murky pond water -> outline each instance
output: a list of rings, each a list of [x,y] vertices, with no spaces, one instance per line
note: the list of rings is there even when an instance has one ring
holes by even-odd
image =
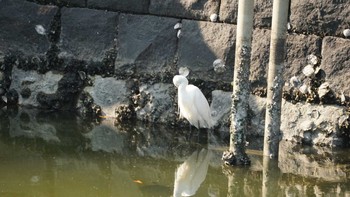
[[[10,110],[2,109],[0,113],[0,196],[134,196],[179,196],[183,195],[206,196],[336,196],[350,196],[350,151],[346,149],[317,148],[297,146],[287,143],[281,143],[279,162],[262,158],[260,148],[261,139],[250,140],[249,154],[253,164],[248,167],[224,167],[220,159],[226,144],[213,132],[207,135],[201,131],[185,129],[181,130],[172,129],[165,126],[152,126],[147,124],[135,123],[122,126],[117,124],[112,120],[105,120],[101,123],[84,121],[71,113],[47,112],[19,109]]]

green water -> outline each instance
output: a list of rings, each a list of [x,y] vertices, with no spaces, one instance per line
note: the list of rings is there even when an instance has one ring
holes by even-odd
[[[350,165],[350,151],[346,149],[317,148],[297,146],[287,143],[281,143],[279,162],[262,158],[260,148],[261,139],[250,140],[249,154],[253,164],[248,167],[224,167],[220,159],[222,152],[228,146],[213,132],[206,136],[193,129],[173,129],[166,126],[153,126],[142,123],[132,123],[125,125],[116,124],[113,120],[105,120],[100,123],[83,120],[71,113],[43,112],[28,110],[1,110],[0,115],[0,196],[28,196],[32,197],[51,196],[164,196],[168,197],[174,195],[174,186],[180,195],[184,191],[189,191],[196,196],[342,196],[350,196],[350,183],[349,179]]]

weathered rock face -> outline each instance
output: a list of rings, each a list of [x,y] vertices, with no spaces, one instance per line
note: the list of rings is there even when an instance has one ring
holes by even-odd
[[[174,72],[174,65],[177,41],[176,32],[172,27],[177,23],[177,19],[161,17],[123,14],[120,14],[119,21],[118,44],[117,46],[118,50],[118,55],[115,64],[116,73],[127,75],[157,75],[163,77],[167,75],[166,72]]]
[[[116,116],[116,110],[118,106],[123,105],[130,106],[130,99],[131,93],[127,86],[125,81],[121,80],[117,80],[111,77],[103,78],[97,75],[93,81],[93,86],[88,86],[83,90],[93,97],[92,98],[94,103],[100,106],[102,111],[101,115],[113,118]]]
[[[135,0],[87,0],[87,4],[89,8],[105,9],[119,11],[128,11],[132,10],[133,12],[142,13],[147,13],[148,11],[149,0],[141,0],[143,1]]]
[[[190,77],[208,81],[214,81],[221,80],[228,83],[233,80],[233,69],[235,49],[235,25],[222,24],[209,22],[202,22],[186,20],[182,21],[181,35],[179,40],[178,67],[188,67],[191,71]],[[224,73],[217,73],[214,71],[213,62],[217,59],[223,59],[226,69]]]
[[[61,13],[61,33],[58,45],[60,52],[58,56],[67,62],[67,64],[72,60],[84,61],[88,63],[93,62],[101,64],[109,58],[114,58],[107,56],[115,51],[118,17],[118,13],[109,12],[80,8],[62,8]],[[113,68],[114,64],[106,66]],[[77,66],[72,63],[74,65],[67,65],[73,67]]]
[[[322,45],[322,57],[321,68],[325,71],[327,80],[330,84],[331,88],[336,92],[339,93],[342,91],[348,96],[350,92],[350,89],[348,81],[350,78],[350,72],[349,68],[350,62],[350,40],[346,39],[331,37],[324,37]]]
[[[199,20],[209,20],[209,16],[212,14],[217,13],[219,9],[219,1],[217,0],[180,0],[174,1],[154,0],[150,0],[149,12],[152,14],[163,15],[186,18],[191,18]]]
[[[59,74],[54,74],[53,72],[49,72],[43,75],[39,74],[35,71],[25,71],[14,67],[12,71],[12,82],[10,88],[16,90],[19,95],[19,99],[18,104],[26,106],[41,107],[41,106],[38,100],[38,94],[55,94],[58,89],[58,82],[62,79],[63,75]]]
[[[255,0],[254,14],[255,12],[254,19],[254,26],[257,27],[271,27],[272,17],[272,2],[274,1],[257,0],[256,2]],[[238,0],[221,0],[220,9],[220,20],[224,21],[225,22],[237,24],[238,4]]]
[[[344,107],[336,106],[330,106],[314,105],[306,103],[305,104],[301,103],[294,104],[284,101],[283,100],[282,106],[281,129],[283,133],[283,139],[299,143],[322,145],[333,146],[338,146],[343,144],[340,127],[346,121],[349,116],[346,112]]]
[[[0,0],[0,103],[0,107],[7,104],[31,106],[48,109],[57,109],[78,110],[99,116],[104,115],[125,119],[133,117],[146,121],[163,123],[176,122],[176,90],[171,83],[172,77],[177,74],[180,67],[188,67],[190,71],[189,78],[191,82],[200,87],[212,104],[213,114],[222,136],[227,136],[229,125],[230,94],[222,91],[230,91],[233,72],[235,49],[237,10],[238,0],[179,0],[175,1],[159,0],[147,0],[140,2],[133,0],[8,0]],[[326,0],[321,2],[314,0],[308,2],[300,1],[292,1],[290,8],[292,29],[288,32],[286,50],[284,80],[288,81],[294,75],[300,77],[303,69],[307,64],[307,55],[314,54],[321,60],[317,64],[324,73],[327,84],[322,83],[328,93],[330,87],[335,93],[344,92],[344,102],[328,102],[344,104],[348,103],[350,77],[347,67],[349,63],[349,39],[340,34],[346,27],[349,16],[349,3],[341,0],[337,1]],[[250,76],[253,89],[261,90],[263,96],[268,66],[270,32],[272,9],[272,1],[256,0]],[[339,136],[337,127],[339,118],[328,119],[320,116],[323,121],[299,122],[300,117],[294,114],[298,119],[294,129],[287,125],[286,139],[317,144],[337,145]],[[264,119],[264,98],[250,97],[250,134],[262,136]],[[289,105],[284,115],[293,117],[293,110],[308,109],[313,108],[305,104]],[[219,14],[218,22],[209,22],[211,14]],[[333,106],[327,107],[332,113],[342,109]],[[316,135],[324,135],[326,141],[322,142]],[[214,61],[219,62],[220,70],[213,66]],[[323,128],[325,123],[335,126]],[[222,90],[213,92],[212,99],[208,96],[214,90]],[[329,113],[317,108],[321,113]],[[296,132],[295,136],[287,135]],[[312,131],[306,131],[310,127]]]
[[[296,76],[301,75],[302,70],[307,64],[307,55],[313,54],[319,57],[321,56],[321,47],[322,41],[320,37],[314,35],[304,36],[306,35],[288,34],[286,42],[286,50],[285,65],[283,77],[284,77],[284,81],[288,81],[292,76]],[[261,87],[265,87],[267,84],[267,76],[269,57],[270,30],[260,29],[255,29],[253,33],[252,58],[251,56],[251,72],[250,79],[252,83],[252,88]]]
[[[134,103],[137,106],[135,110],[136,111],[137,119],[149,122],[153,122],[164,123],[173,122],[175,119],[175,106],[173,97],[174,91],[173,85],[169,84],[159,83],[151,85],[144,84],[140,86],[139,90],[139,94],[133,97]]]
[[[306,33],[310,34],[315,33],[321,33],[321,35],[333,35],[342,36],[342,31],[347,28],[349,28],[348,23],[350,19],[350,15],[348,14],[350,11],[350,2],[342,0],[329,0],[321,1],[315,0],[307,1],[299,0],[291,1],[291,7],[290,5],[291,14],[290,18],[292,26],[294,30],[300,33]]]
[[[343,125],[349,116],[346,112],[345,107],[337,106],[332,106],[314,105],[307,103],[301,103],[293,104],[284,100],[283,100],[281,116],[281,127],[282,139],[283,139],[299,143],[332,146],[336,146],[345,145],[342,137],[343,133],[341,126]],[[213,118],[216,123],[216,126],[220,132],[221,136],[228,136],[229,130],[229,118],[231,103],[231,92],[213,91],[211,107]],[[266,99],[252,95],[251,94],[249,102],[249,115],[250,119],[248,132],[247,135],[264,136],[265,108]]]
[[[0,50],[0,55],[9,53],[18,52],[25,56],[39,56],[44,55],[49,48],[50,44],[48,37],[51,32],[50,26],[54,17],[58,10],[57,6],[41,5],[20,0],[2,0],[0,3],[0,43],[1,41]]]

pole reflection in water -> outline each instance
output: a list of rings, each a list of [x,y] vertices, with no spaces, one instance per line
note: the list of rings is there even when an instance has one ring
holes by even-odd
[[[276,196],[278,193],[278,189],[279,187],[277,181],[279,179],[277,175],[279,174],[278,171],[279,171],[278,164],[278,160],[276,159],[271,159],[271,158],[267,156],[263,156],[263,171],[262,190],[262,195],[263,197]]]
[[[173,195],[174,197],[187,196],[191,196],[195,195],[198,189],[202,183],[205,179],[207,174],[209,162],[211,157],[211,151],[205,149],[197,150],[193,152],[191,156],[186,159],[177,169],[175,173],[174,190]]]

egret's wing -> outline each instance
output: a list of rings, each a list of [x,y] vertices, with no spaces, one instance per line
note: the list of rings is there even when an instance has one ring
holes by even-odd
[[[190,89],[189,87],[190,90],[193,94],[194,95],[192,99],[193,99],[194,108],[196,109],[198,117],[197,123],[197,125],[199,121],[199,125],[200,123],[199,127],[204,127],[208,128],[212,127],[213,123],[212,124],[211,112],[209,104],[207,100],[199,88],[195,86],[191,85],[189,85]]]

